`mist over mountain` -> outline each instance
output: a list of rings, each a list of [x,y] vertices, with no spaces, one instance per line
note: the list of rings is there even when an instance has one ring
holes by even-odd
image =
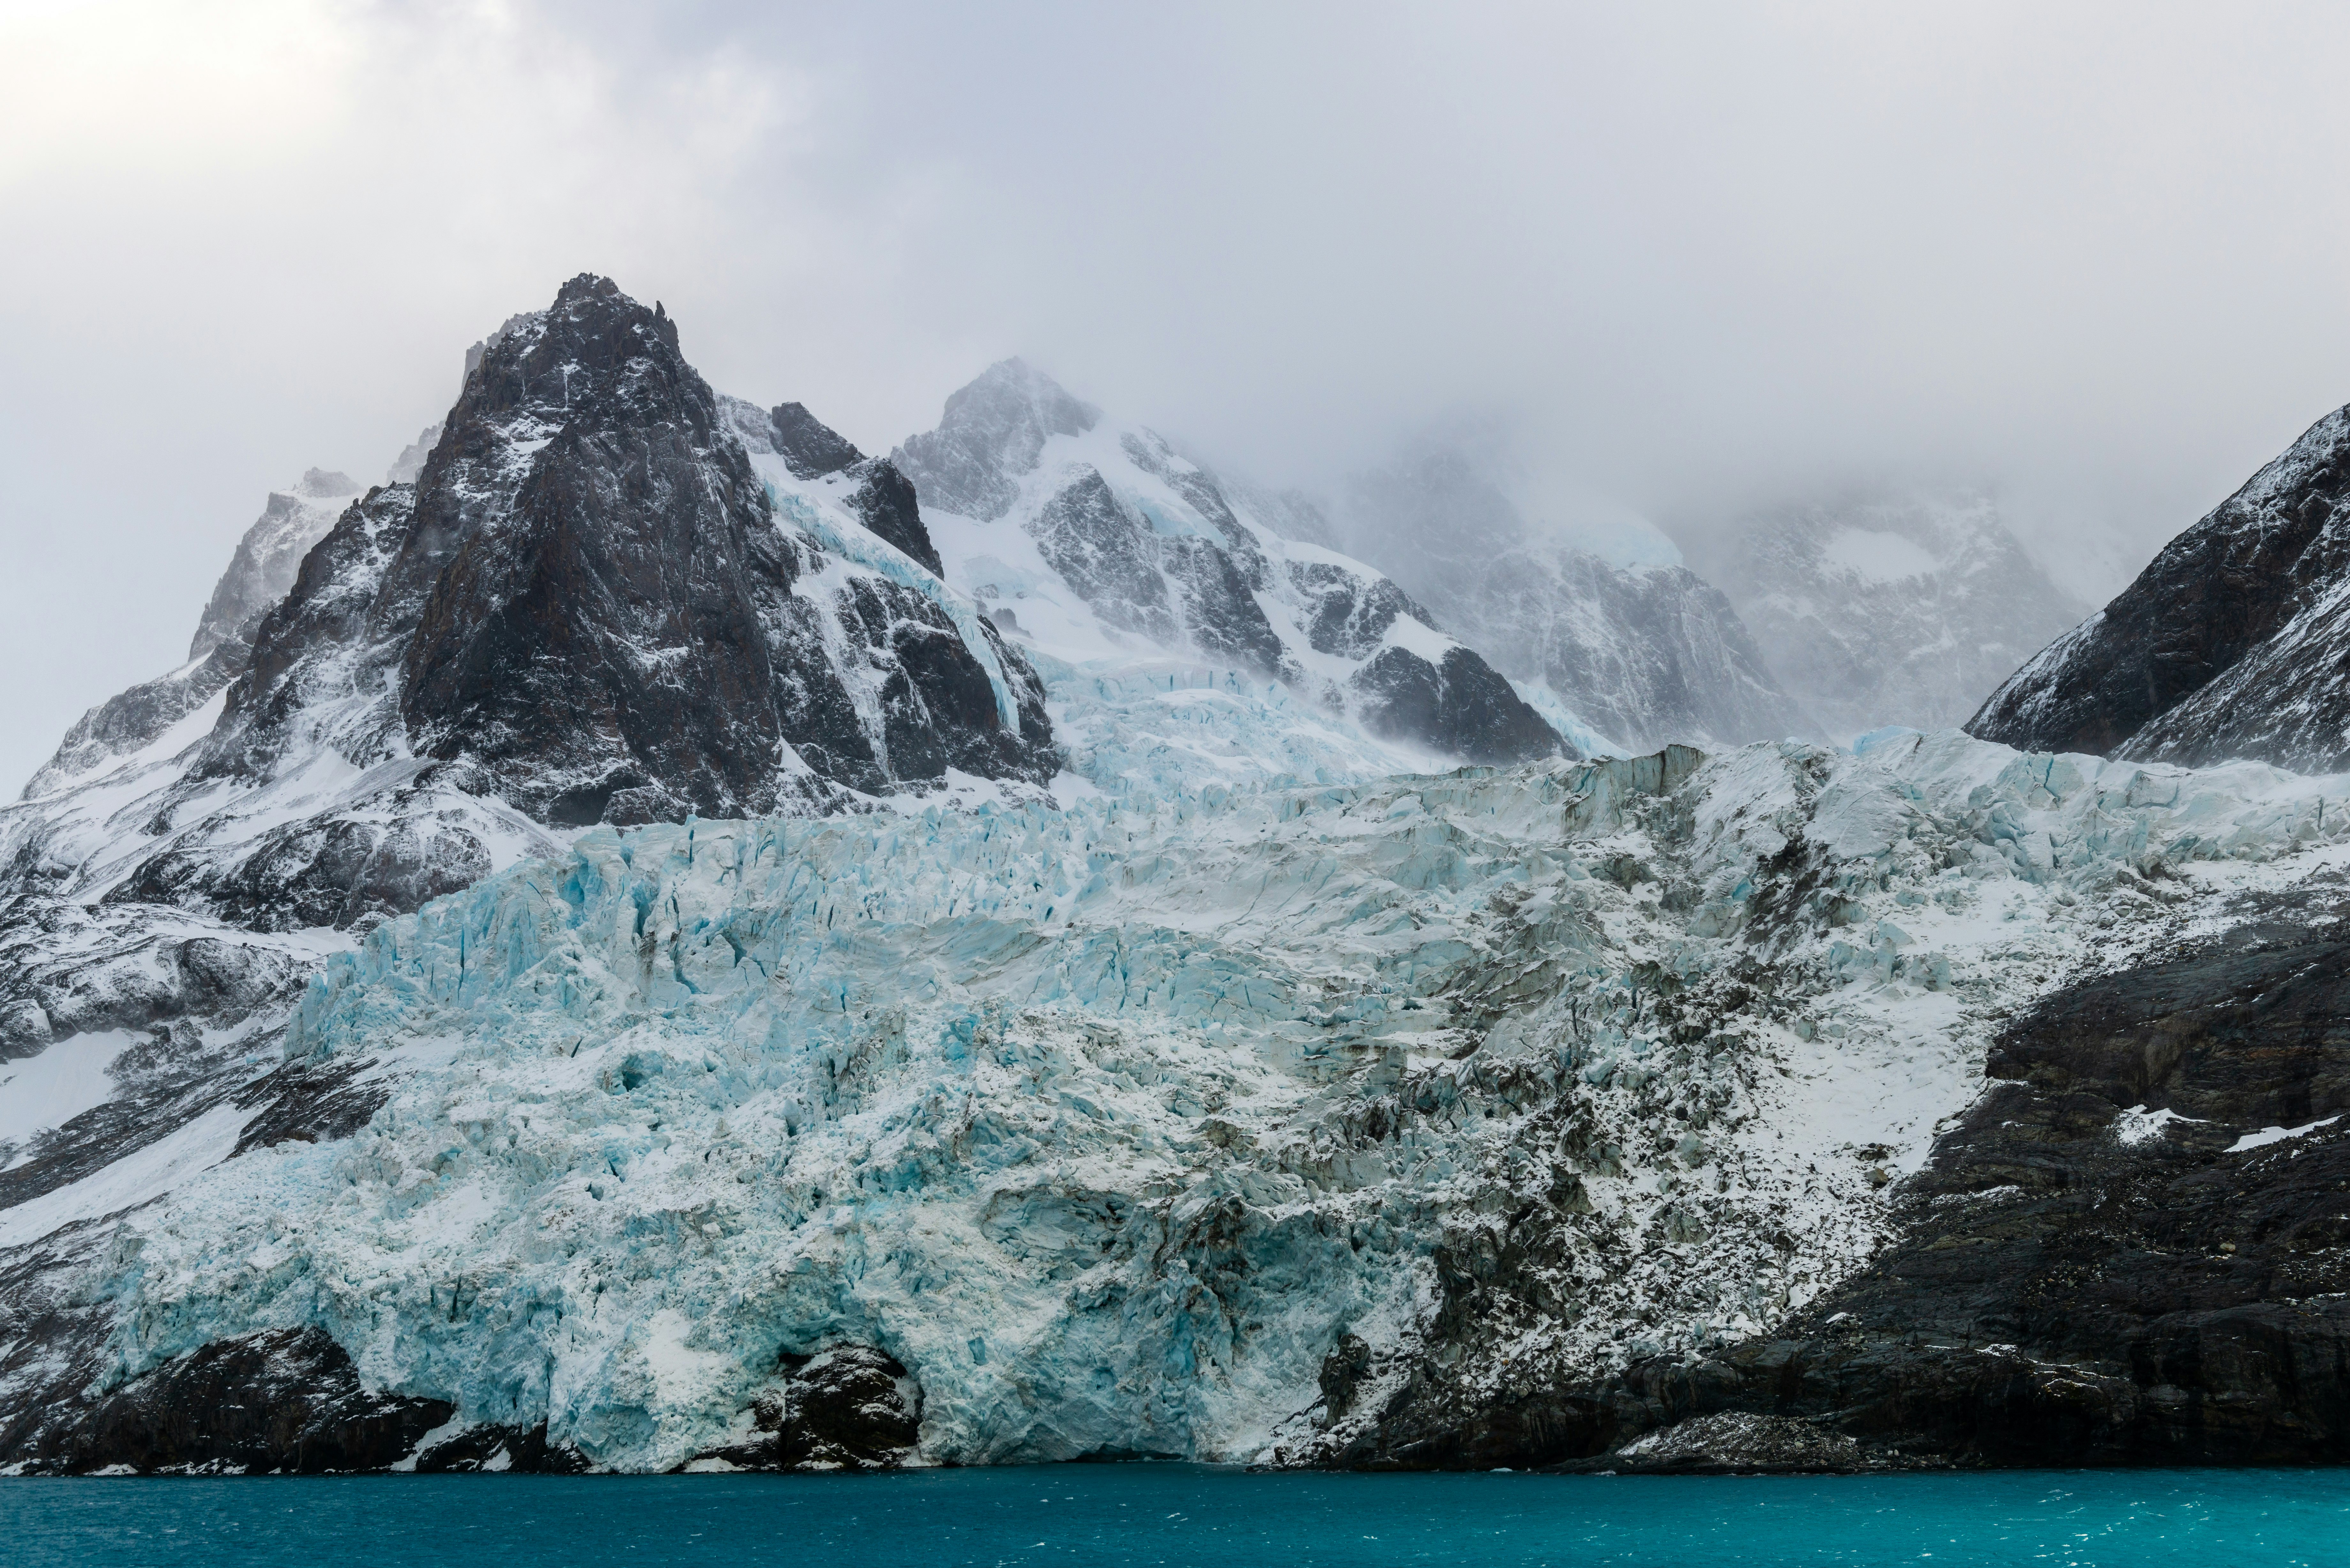
[[[1458,445],[1431,441],[1350,481],[1331,527],[1348,548],[1387,569],[1444,625],[1489,651],[1501,669],[1534,690],[1570,724],[1616,750],[1642,751],[1676,740],[1704,746],[1809,732],[1814,724],[1780,686],[1725,597],[1679,564],[1678,549],[1646,520],[1621,510],[1571,533],[1527,516],[1492,462]]]
[[[2013,669],[2090,613],[2090,606],[2060,589],[2018,540],[1995,499],[1982,493],[1919,489],[1788,504],[1744,515],[1687,535],[1690,565],[1722,588],[1752,635],[1763,660],[1826,737],[1842,743],[1874,727],[1897,724],[1931,731],[1962,724]]]
[[[2339,1314],[2272,1321],[2279,1290],[2349,1301],[2328,1238],[2342,1080],[2325,1040],[2261,1057],[2267,1012],[2333,1017],[2327,954],[2239,940],[2245,909],[2315,900],[2350,826],[2328,784],[2238,761],[2199,772],[1918,732],[2073,612],[1981,496],[1864,497],[1746,520],[1711,583],[1637,512],[1540,492],[1476,442],[1411,441],[1327,499],[1236,480],[1016,358],[980,369],[922,430],[874,456],[813,410],[713,389],[669,311],[584,273],[475,344],[454,403],[369,487],[318,469],[269,501],[228,560],[183,664],[94,708],[0,821],[0,1463],[32,1471],[859,1469],[1160,1454],[1280,1467],[1715,1466],[1877,1469],[2064,1460],[2163,1463],[2331,1459],[2341,1380],[2208,1347],[2282,1342],[2293,1366],[2344,1366]],[[2328,649],[2337,414],[2002,689],[2041,720],[2184,644],[2233,650],[2230,721],[2258,729],[2265,646]],[[2220,1227],[2250,1267],[2211,1307],[2176,1308],[2188,1233]],[[2116,1232],[2122,1193],[2193,1180],[2152,1231]],[[2136,1033],[2186,1028],[2204,1042],[2150,1081]],[[2324,681],[2294,685],[2296,735],[2331,724]],[[2061,1393],[2079,1417],[2058,1449],[2031,1411]]]
[[[2229,1465],[2260,1499],[2350,1456],[2350,414],[2344,15],[2317,8],[1235,5],[383,5],[94,3],[0,13],[0,1489],[28,1476],[798,1472],[837,1494],[845,1472],[1167,1459],[1248,1469],[1825,1473]]]

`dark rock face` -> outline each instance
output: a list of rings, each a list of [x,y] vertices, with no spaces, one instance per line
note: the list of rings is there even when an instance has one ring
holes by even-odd
[[[265,1076],[241,1088],[233,1097],[239,1106],[258,1112],[241,1133],[231,1158],[290,1142],[310,1143],[329,1142],[349,1137],[364,1127],[390,1098],[391,1085],[381,1076],[369,1076],[375,1058],[318,1060],[306,1058],[290,1061]]]
[[[809,1356],[785,1355],[788,1376],[762,1396],[753,1410],[755,1437],[707,1455],[743,1469],[890,1469],[909,1462],[917,1453],[922,1393],[899,1362],[871,1346],[842,1345]]]
[[[910,483],[886,459],[869,459],[856,465],[849,472],[857,485],[844,497],[844,504],[876,535],[902,551],[934,575],[943,576],[944,567],[920,516],[918,497]]]
[[[1334,565],[1318,562],[1291,562],[1287,570],[1294,586],[1315,603],[1308,633],[1315,650],[1344,658],[1367,658],[1378,651],[1398,616],[1410,616],[1432,627],[1438,624],[1388,579],[1381,577],[1366,584],[1359,576]]]
[[[320,1330],[274,1331],[206,1346],[102,1396],[19,1417],[29,1429],[0,1432],[0,1449],[16,1454],[30,1473],[78,1474],[121,1469],[140,1473],[204,1471],[319,1473],[383,1469],[410,1455],[425,1435],[448,1420],[453,1408],[445,1402],[368,1392],[346,1353]]]
[[[493,342],[420,480],[416,521],[385,579],[384,596],[395,604],[421,597],[419,625],[402,657],[400,714],[418,753],[474,762],[495,792],[538,817],[568,791],[639,777],[667,798],[644,815],[744,815],[769,807],[783,764],[786,726],[815,731],[832,753],[853,752],[852,737],[823,722],[845,702],[837,674],[809,652],[790,591],[801,562],[770,522],[763,491],[739,445],[721,440],[713,396],[677,352],[675,326],[626,299],[608,280],[580,279],[567,285],[539,327],[515,327]],[[545,443],[500,516],[478,515],[475,505],[500,483],[473,470],[505,455],[493,440],[527,423]],[[778,703],[777,666],[795,651],[808,701]],[[805,639],[775,647],[775,627]]]
[[[793,474],[804,479],[816,478],[860,462],[864,457],[858,448],[814,417],[802,403],[789,402],[779,405],[770,411],[771,432],[775,451],[784,457]]]
[[[1378,732],[1427,743],[1476,763],[1503,765],[1556,751],[1556,733],[1492,669],[1468,649],[1452,647],[1437,665],[1405,649],[1389,647],[1369,660],[1349,679],[1364,699],[1365,722]]]
[[[1969,732],[2030,750],[2087,752],[2190,764],[2246,756],[2312,772],[2350,766],[2350,612],[2342,591],[2350,559],[2350,409],[2330,414],[2192,528],[2178,536],[2105,610],[2051,645],[2008,679],[1968,724]]]
[[[1517,1392],[1470,1411],[1432,1399],[1433,1379],[1406,1389],[1348,1459],[1370,1466],[1589,1465],[1659,1469],[2342,1463],[2350,1459],[2350,999],[2344,939],[2290,921],[2248,929],[2190,956],[2086,981],[2047,998],[2002,1035],[1986,1069],[1995,1086],[1942,1141],[1902,1199],[1906,1236],[1859,1275],[1762,1338],[1694,1362],[1648,1361],[1607,1382]],[[1460,1299],[1511,1286],[1511,1259],[1460,1270]],[[2346,1118],[2233,1154],[2242,1134]]]
[[[545,1423],[528,1428],[494,1425],[474,1426],[421,1449],[416,1455],[415,1469],[418,1473],[475,1473],[578,1474],[593,1468],[577,1450],[549,1441]]]

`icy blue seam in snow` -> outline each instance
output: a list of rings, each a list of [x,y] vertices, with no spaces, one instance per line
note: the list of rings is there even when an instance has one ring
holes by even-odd
[[[1855,755],[1864,755],[1875,748],[1888,742],[1920,735],[1921,732],[1914,728],[1897,724],[1885,726],[1871,730],[1855,737],[1849,748]]]
[[[825,550],[920,592],[947,613],[965,644],[986,674],[996,699],[1000,720],[1007,731],[1019,733],[1017,705],[994,650],[979,627],[975,607],[950,590],[942,581],[890,544],[860,529],[863,538],[855,538],[837,527],[803,497],[783,494],[772,482],[763,481],[771,506],[789,515],[794,524],[813,536]]]

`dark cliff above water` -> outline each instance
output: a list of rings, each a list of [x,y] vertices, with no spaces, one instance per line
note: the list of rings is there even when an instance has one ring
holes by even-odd
[[[1900,1191],[1899,1237],[1860,1273],[1763,1335],[1700,1359],[1638,1361],[1616,1379],[1513,1392],[1465,1409],[1432,1381],[1409,1387],[1340,1461],[1370,1469],[1569,1465],[1622,1471],[1826,1470],[1994,1466],[2283,1465],[2350,1463],[2350,942],[2283,909],[2200,950],[2077,984],[2043,999],[2002,1034],[1985,1069],[1991,1086]],[[1513,1257],[1447,1288],[1490,1312],[1512,1294]]]

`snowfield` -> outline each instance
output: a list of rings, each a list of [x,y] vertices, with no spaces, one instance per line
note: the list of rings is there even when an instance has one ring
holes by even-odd
[[[1318,1407],[1325,1360],[1349,1333],[1375,1348],[1369,1386],[1394,1386],[1430,1344],[1440,1267],[1537,1213],[1565,1239],[1550,1264],[1556,1309],[1517,1324],[1482,1378],[1495,1389],[1752,1334],[1853,1272],[1887,1235],[1887,1194],[1981,1087],[1986,1045],[2007,1012],[2060,982],[2230,923],[2230,899],[2350,866],[2350,783],[2241,763],[2200,771],[2016,753],[1952,732],[1874,736],[1858,754],[1792,742],[1615,761],[1118,795],[1073,784],[1041,801],[593,831],[371,931],[313,978],[285,1037],[294,1058],[369,1064],[392,1097],[353,1138],[251,1150],[128,1216],[88,1285],[113,1312],[112,1377],[258,1328],[323,1325],[377,1387],[454,1400],[463,1421],[535,1426],[609,1469],[666,1469],[740,1436],[785,1355],[854,1342],[886,1349],[920,1382],[923,1458],[979,1463],[1128,1452],[1306,1463],[1346,1432]],[[42,1200],[75,1219],[234,1135],[210,1127]],[[1070,671],[1055,683],[1074,746],[1100,745],[1144,690],[1071,703]],[[1162,694],[1247,715],[1263,695],[1200,687]],[[1211,763],[1180,757],[1144,775],[1196,781]]]

